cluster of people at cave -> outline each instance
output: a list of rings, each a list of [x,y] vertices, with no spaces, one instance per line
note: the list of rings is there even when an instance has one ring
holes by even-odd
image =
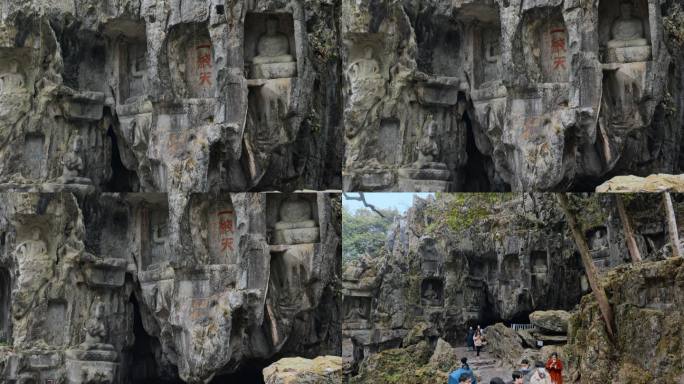
[[[563,379],[562,374],[563,368],[563,364],[556,352],[551,354],[546,363],[537,360],[532,368],[528,359],[522,359],[519,368],[511,373],[511,381],[506,381],[499,377],[495,377],[490,380],[488,384],[563,384]],[[448,384],[477,384],[476,374],[470,366],[466,356],[461,359],[461,367],[449,374]]]

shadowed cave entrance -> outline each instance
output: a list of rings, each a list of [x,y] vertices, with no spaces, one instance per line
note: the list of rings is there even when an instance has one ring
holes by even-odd
[[[159,350],[160,346],[158,340],[148,334],[143,327],[139,304],[134,294],[132,294],[129,302],[133,305],[134,319],[134,329],[135,343],[133,347],[129,352],[129,367],[127,383],[136,384],[182,384],[183,382],[177,379],[165,378],[161,375],[155,356],[155,350]]]
[[[236,371],[234,373],[218,376],[209,383],[212,384],[230,384],[239,383],[260,384],[264,384],[265,382],[263,378],[262,370],[273,362],[258,360],[250,360],[241,364],[240,368]]]
[[[116,135],[111,126],[108,130],[107,135],[111,142],[112,151],[111,156],[111,164],[112,175],[106,188],[111,192],[136,192],[139,188],[138,178],[136,172],[128,170],[124,165],[122,161],[117,139]]]

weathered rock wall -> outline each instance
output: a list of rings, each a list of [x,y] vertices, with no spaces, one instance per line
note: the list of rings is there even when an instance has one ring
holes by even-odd
[[[571,320],[571,330],[569,343],[565,350],[572,370],[571,376],[582,383],[606,382],[633,383],[660,382],[665,383],[678,383],[684,381],[684,366],[681,361],[684,356],[684,336],[682,332],[682,311],[684,296],[684,261],[680,258],[625,266],[610,272],[604,280],[606,289],[614,312],[617,337],[614,341],[608,337],[595,300],[591,294],[583,298],[578,312]]]
[[[346,266],[343,277],[344,293],[343,355],[357,362],[379,351],[404,345],[411,330],[418,326],[424,329],[422,336],[431,341],[440,336],[456,346],[464,345],[467,327],[473,325],[487,326],[497,322],[529,324],[529,314],[536,310],[559,309],[572,310],[589,289],[579,255],[561,211],[553,195],[535,194],[515,194],[485,197],[478,204],[476,200],[454,209],[449,195],[441,195],[434,199],[414,199],[414,205],[405,216],[397,220],[381,253]],[[603,271],[627,263],[629,256],[613,195],[572,195],[572,202],[576,207],[596,266]],[[649,260],[658,260],[671,256],[659,196],[625,197],[627,210],[635,227],[637,243],[643,257]],[[684,216],[684,200],[675,195],[678,216]],[[444,225],[452,212],[459,221]]]
[[[401,1],[348,1],[343,1],[342,28],[345,47],[345,118],[347,150],[343,187],[349,191],[366,190],[415,191],[561,190],[592,191],[603,181],[620,174],[682,173],[683,124],[681,31],[684,27],[680,1],[632,0],[630,9],[621,9],[622,0],[580,1],[571,0]]]
[[[91,190],[122,192],[193,192],[309,189],[314,190],[339,189],[343,147],[338,78],[337,5],[331,2],[275,1],[249,1],[227,2],[214,0],[172,1],[125,0],[112,2],[86,0],[70,1],[2,1],[0,31],[0,190],[30,191]]]
[[[341,346],[341,301],[338,278],[341,272],[339,196],[316,193],[290,195],[268,194],[183,195],[186,199],[164,194],[114,194],[88,198],[65,194],[2,194],[0,201],[0,307],[0,381],[84,383],[99,375],[107,383],[146,383],[158,380],[206,383],[216,376],[234,373],[251,364],[265,366],[277,356],[298,356],[339,355]]]

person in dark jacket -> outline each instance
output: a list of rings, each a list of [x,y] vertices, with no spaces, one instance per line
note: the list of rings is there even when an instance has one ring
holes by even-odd
[[[475,333],[473,327],[471,326],[468,331],[467,333],[466,340],[467,346],[470,351],[474,350],[474,343],[473,338]]]
[[[461,360],[462,366],[461,368],[457,370],[450,373],[448,381],[448,384],[458,384],[460,379],[464,375],[472,379],[472,384],[477,384],[477,381],[473,372],[470,368],[467,362],[467,358],[463,357]]]
[[[505,384],[504,380],[498,377],[496,377],[490,380],[490,384]]]

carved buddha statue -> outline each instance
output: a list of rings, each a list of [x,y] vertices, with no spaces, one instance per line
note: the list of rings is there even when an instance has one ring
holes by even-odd
[[[84,166],[81,153],[82,145],[82,137],[76,136],[71,139],[70,143],[71,143],[69,151],[62,160],[63,168],[62,176],[58,178],[58,181],[63,184],[91,184],[90,179],[80,176],[83,174]]]
[[[266,22],[266,32],[259,37],[256,49],[256,55],[252,60],[252,67],[254,78],[269,79],[292,77],[296,75],[296,62],[290,51],[290,44],[288,36],[279,31],[279,20],[275,17],[269,17]]]
[[[277,244],[297,244],[314,243],[318,241],[319,235],[319,229],[316,223],[312,218],[312,213],[310,203],[295,194],[292,194],[283,202],[279,210],[280,220],[275,225],[275,238]]]
[[[641,20],[633,16],[633,8],[631,2],[623,2],[620,7],[620,17],[614,21],[611,30],[612,39],[607,44],[608,48],[639,46],[643,46],[648,45],[648,41],[644,37],[644,31],[643,24]]]
[[[631,2],[627,1],[620,4],[620,15],[613,23],[611,30],[611,38],[606,45],[608,49],[608,62],[628,62],[645,61],[649,59],[651,54],[649,42],[645,37],[645,33],[642,20],[633,15],[633,7]]]
[[[345,320],[352,321],[360,321],[367,320],[367,316],[362,307],[362,304],[360,300],[356,299],[354,302],[354,306],[350,308],[345,317]]]

